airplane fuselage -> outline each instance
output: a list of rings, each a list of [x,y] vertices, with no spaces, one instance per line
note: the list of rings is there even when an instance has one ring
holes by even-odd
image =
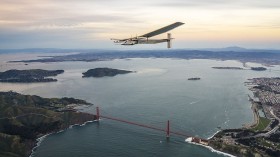
[[[128,45],[143,44],[155,44],[164,42],[168,42],[169,39],[145,39],[139,38],[141,39],[128,40],[121,44],[124,45]]]
[[[172,24],[167,26],[143,35],[137,37],[133,37],[124,39],[110,39],[115,41],[113,42],[116,43],[121,43],[121,45],[127,45],[144,44],[155,44],[165,42],[167,42],[167,48],[171,48],[171,40],[174,38],[171,38],[171,34],[169,33],[167,34],[167,38],[165,39],[149,39],[152,37],[166,32],[171,30],[184,24],[185,23],[180,22],[176,22]]]

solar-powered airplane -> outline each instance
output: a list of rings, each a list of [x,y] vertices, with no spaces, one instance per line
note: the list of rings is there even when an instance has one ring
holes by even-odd
[[[121,45],[127,45],[144,44],[155,44],[165,42],[167,42],[167,48],[171,48],[171,40],[175,38],[173,38],[171,37],[171,33],[168,33],[166,39],[148,39],[151,37],[167,32],[171,30],[184,24],[185,23],[180,22],[176,22],[172,24],[159,29],[143,35],[129,38],[123,39],[110,39],[115,41],[113,42],[116,43],[121,43]]]

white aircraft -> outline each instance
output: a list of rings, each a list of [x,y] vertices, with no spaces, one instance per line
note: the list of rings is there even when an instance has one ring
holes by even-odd
[[[175,22],[175,23],[151,32],[143,35],[129,38],[123,39],[110,39],[115,41],[113,42],[116,43],[121,43],[121,45],[127,45],[144,44],[155,44],[165,42],[167,42],[167,48],[171,48],[171,40],[175,38],[171,38],[171,34],[169,32],[167,35],[167,39],[149,39],[149,38],[166,32],[171,30],[184,24],[185,23],[179,22]]]

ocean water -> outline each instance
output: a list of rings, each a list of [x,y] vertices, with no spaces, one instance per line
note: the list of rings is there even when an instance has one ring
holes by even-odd
[[[45,97],[73,97],[86,100],[96,105],[86,109],[86,112],[95,113],[95,107],[99,106],[102,115],[110,116],[161,128],[165,128],[167,119],[171,124],[171,130],[205,138],[209,137],[218,131],[217,127],[226,128],[236,128],[253,121],[253,116],[248,99],[248,94],[252,94],[243,83],[248,79],[255,77],[273,77],[280,76],[279,66],[269,68],[269,70],[263,72],[246,70],[226,70],[212,69],[213,66],[235,66],[242,67],[242,63],[235,61],[197,60],[165,59],[124,59],[120,60],[91,62],[36,63],[25,65],[21,63],[7,63],[1,67],[1,71],[13,68],[24,69],[40,68],[45,69],[64,69],[65,73],[56,77],[59,82],[47,83],[15,84],[7,83],[0,83],[0,91],[13,90],[25,94],[33,94]],[[102,157],[124,156],[143,157],[191,157],[195,156],[204,157],[214,157],[223,156],[203,147],[187,143],[184,138],[172,135],[168,142],[165,137],[165,133],[109,120],[103,119],[98,123],[94,122],[81,126],[75,126],[65,131],[47,136],[33,154],[34,157],[91,157],[95,156]],[[106,67],[136,71],[135,73],[101,78],[82,78],[82,73],[89,69],[98,67]],[[194,81],[186,80],[191,77],[200,77],[202,80]],[[260,66],[254,63],[247,63],[251,65]]]

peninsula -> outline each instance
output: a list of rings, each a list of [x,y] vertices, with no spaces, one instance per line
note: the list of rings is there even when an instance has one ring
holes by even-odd
[[[65,71],[63,70],[46,70],[38,69],[22,70],[18,70],[12,69],[14,70],[9,70],[4,72],[0,72],[0,82],[4,82],[19,83],[25,83],[44,82],[54,82],[58,80],[51,78],[48,77],[54,76],[58,76],[56,75],[61,74]]]
[[[27,157],[31,154],[32,150],[36,145],[37,141],[36,139],[46,134],[54,133],[67,128],[71,125],[78,124],[82,124],[88,121],[92,121],[96,119],[97,116],[86,113],[77,112],[74,108],[83,105],[93,105],[85,101],[72,98],[44,98],[34,95],[23,95],[18,93],[12,92],[0,92],[0,156],[11,157]]]
[[[133,71],[122,70],[109,68],[94,68],[96,69],[91,69],[86,72],[83,73],[83,77],[103,77],[108,76],[112,77],[117,75],[119,74],[123,74],[132,73]]]
[[[253,93],[255,98],[248,97],[252,104],[252,109],[254,113],[254,120],[253,124],[249,125],[244,125],[243,128],[237,129],[228,129],[222,130],[209,140],[209,144],[212,148],[238,156],[246,157],[249,156],[272,157],[280,157],[280,127],[279,123],[280,119],[280,78],[256,78],[248,80],[250,81],[245,83]]]

